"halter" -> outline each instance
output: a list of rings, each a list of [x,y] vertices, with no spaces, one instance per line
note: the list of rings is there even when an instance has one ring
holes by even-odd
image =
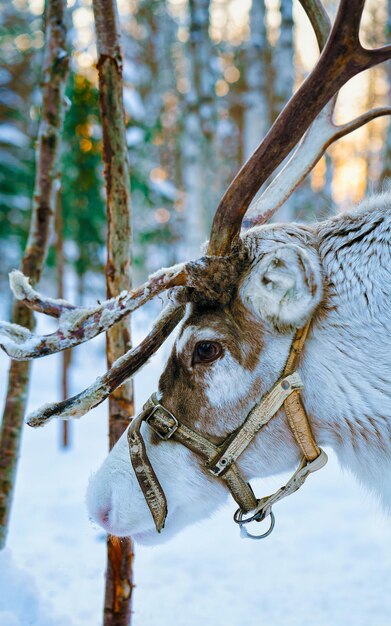
[[[160,439],[164,441],[172,440],[182,444],[201,458],[207,470],[214,476],[222,480],[239,506],[234,515],[234,521],[238,523],[244,536],[260,539],[271,533],[274,527],[274,515],[271,508],[276,502],[298,490],[304,483],[309,474],[323,467],[327,461],[327,454],[318,447],[313,437],[308,417],[302,402],[300,390],[304,387],[296,368],[310,325],[309,321],[306,326],[296,332],[282,376],[256,406],[249,413],[242,425],[226,437],[222,443],[217,445],[182,422],[160,403],[155,393],[147,400],[141,412],[131,423],[128,430],[128,439],[131,462],[145,499],[153,518],[158,533],[163,529],[167,513],[167,500],[148,457],[140,429],[143,422],[147,423]],[[268,423],[282,406],[285,411],[290,427],[303,456],[298,468],[288,482],[272,495],[257,499],[250,485],[242,476],[236,462],[238,458],[248,446],[260,429]],[[262,535],[251,535],[244,526],[253,521],[260,522],[270,515],[270,528]]]

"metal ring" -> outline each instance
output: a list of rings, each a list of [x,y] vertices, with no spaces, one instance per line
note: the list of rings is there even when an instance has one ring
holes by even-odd
[[[258,505],[254,513],[247,518],[243,519],[243,515],[245,514],[240,507],[235,512],[233,518],[235,522],[242,525],[249,523],[253,521],[262,521],[266,518],[269,513],[265,512],[260,500],[258,500]]]
[[[240,527],[241,535],[248,538],[255,539],[260,539],[265,538],[269,535],[270,535],[274,528],[275,524],[275,517],[272,511],[271,510],[269,514],[270,516],[270,526],[268,530],[264,533],[260,535],[255,535],[249,532],[248,531],[245,525],[249,520],[248,520],[244,522],[238,522]]]

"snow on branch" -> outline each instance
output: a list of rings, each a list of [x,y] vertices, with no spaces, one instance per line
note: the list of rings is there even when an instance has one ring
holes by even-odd
[[[29,278],[25,276],[20,270],[13,270],[9,276],[10,286],[14,295],[18,300],[23,302],[31,309],[56,318],[59,318],[64,311],[69,310],[75,310],[77,307],[66,301],[61,299],[54,299],[47,297],[43,297],[31,286]]]
[[[118,387],[144,365],[170,334],[183,316],[184,310],[182,306],[170,304],[166,307],[158,318],[150,332],[140,344],[115,361],[112,366],[104,375],[97,378],[95,382],[79,394],[60,402],[45,405],[28,416],[26,420],[27,424],[33,427],[42,426],[55,417],[63,419],[79,418],[102,402]]]

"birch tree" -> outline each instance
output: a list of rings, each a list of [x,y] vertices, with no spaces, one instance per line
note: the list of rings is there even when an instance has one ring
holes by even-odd
[[[188,79],[184,117],[184,127],[182,149],[182,175],[185,194],[185,254],[187,258],[196,257],[205,238],[208,230],[207,206],[210,196],[213,174],[213,163],[210,150],[212,143],[215,115],[214,105],[215,93],[214,89],[215,83],[213,68],[213,48],[209,35],[209,18],[210,0],[189,0],[189,36],[187,52]]]
[[[279,38],[273,52],[274,83],[273,86],[273,109],[272,116],[274,120],[281,112],[285,104],[289,99],[293,93],[295,72],[294,59],[294,41],[293,0],[280,0],[280,13],[281,17]],[[294,198],[289,198],[280,209],[278,215],[278,219],[284,221],[293,221],[295,212],[294,207]]]
[[[64,300],[65,294],[65,268],[64,245],[64,233],[63,214],[61,202],[61,193],[59,188],[56,194],[55,231],[55,244],[57,279],[57,297]],[[72,350],[65,350],[60,354],[61,364],[60,384],[61,392],[61,399],[64,400],[69,396],[69,370],[71,362]],[[70,435],[71,425],[68,420],[63,420],[60,425],[60,446],[65,449],[69,447],[70,443]]]
[[[116,296],[124,290],[131,290],[131,230],[130,177],[123,102],[122,59],[119,30],[119,20],[115,0],[94,0],[93,5],[97,40],[100,102],[103,136],[103,152],[106,193],[108,229],[107,238],[106,288],[108,299]],[[132,577],[133,549],[130,537],[117,542],[108,537],[107,544],[107,559],[106,588],[104,608],[104,626],[128,626],[131,617]],[[109,445],[111,449],[127,427],[134,412],[132,380],[124,383],[109,397]],[[107,360],[109,369],[114,361],[128,351],[131,344],[129,316],[107,332]]]
[[[29,277],[32,285],[36,285],[39,281],[46,257],[50,232],[52,228],[55,212],[55,196],[59,172],[58,168],[63,115],[65,82],[68,70],[68,56],[66,50],[66,30],[64,16],[65,0],[48,0],[46,7],[46,39],[43,63],[42,106],[36,153],[36,171],[31,221],[28,239],[21,265],[22,272]],[[15,484],[18,458],[20,449],[23,423],[27,400],[30,375],[30,362],[13,361],[10,366],[6,399],[2,420],[0,436],[0,548],[5,546]],[[34,318],[31,311],[18,301],[14,306],[13,321],[17,324],[32,329],[34,325]]]
[[[294,26],[292,0],[280,0],[280,13],[281,17],[279,38],[274,51],[273,58],[274,71],[273,116],[275,118],[280,114],[293,92],[295,74],[294,61]]]
[[[270,78],[269,62],[270,58],[270,49],[267,37],[267,31],[265,21],[265,7],[264,0],[253,0],[250,13],[250,37],[246,52],[246,67],[245,71],[247,88],[245,98],[245,105],[243,137],[245,159],[249,158],[269,129],[270,123],[270,104],[267,97],[268,91],[268,82]]]
[[[280,0],[280,12],[281,18],[279,38],[273,54],[274,72],[274,98],[273,115],[275,119],[278,116],[293,93],[295,80],[295,70],[294,55],[295,55],[294,36],[293,0]],[[278,216],[278,220],[290,222],[300,216],[300,219],[305,219],[306,214],[315,206],[315,201],[314,194],[311,188],[311,182],[308,176],[300,185],[293,196],[286,201],[279,211]]]

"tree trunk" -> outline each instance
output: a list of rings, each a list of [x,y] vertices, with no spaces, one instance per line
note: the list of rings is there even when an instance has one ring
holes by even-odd
[[[55,212],[55,194],[56,180],[59,172],[58,167],[63,111],[65,82],[68,69],[68,56],[66,52],[66,30],[64,18],[65,0],[48,0],[46,12],[46,40],[43,65],[42,106],[36,157],[36,172],[31,220],[29,235],[21,266],[22,271],[34,285],[39,281],[46,256],[49,236]],[[8,387],[0,434],[0,548],[5,546],[16,476],[23,422],[27,400],[30,370],[30,363],[12,361],[8,379]],[[34,325],[34,320],[31,310],[17,302],[14,307],[13,322],[31,329]]]
[[[273,120],[278,116],[292,95],[295,81],[294,46],[294,33],[293,6],[292,0],[280,0],[280,10],[281,16],[280,35],[275,49],[273,58],[274,70],[274,95]],[[311,187],[311,181],[310,176],[307,176],[294,193],[284,204],[278,212],[277,219],[280,221],[290,222],[297,218],[304,219],[310,215],[314,204],[314,194]]]
[[[280,10],[281,18],[279,38],[275,48],[273,57],[274,73],[275,77],[274,82],[274,95],[273,116],[274,120],[280,113],[292,95],[293,91],[295,75],[294,64],[294,28],[292,0],[280,0]]]
[[[265,7],[264,0],[253,0],[250,13],[250,36],[246,52],[246,88],[244,126],[244,151],[245,161],[249,158],[268,131],[270,126],[270,104],[267,97],[270,74],[269,64],[270,60],[270,53],[265,22]]]
[[[292,95],[293,91],[295,74],[294,63],[294,28],[292,0],[280,0],[280,12],[281,16],[280,35],[273,54],[274,82],[273,119],[274,121],[282,110]],[[284,204],[278,212],[278,221],[284,221],[289,222],[293,220],[295,216],[295,198],[291,196]]]
[[[107,217],[108,223],[107,246],[106,284],[108,298],[118,295],[122,290],[131,290],[131,224],[130,201],[130,179],[123,104],[122,55],[120,46],[119,23],[115,0],[94,0],[93,4],[97,39],[100,101],[103,135],[103,154],[107,201]],[[104,609],[104,626],[129,626],[131,615],[131,600],[133,587],[132,574],[133,554],[131,538],[114,541],[108,537],[107,550],[106,591]],[[110,396],[109,411],[109,445],[111,449],[127,427],[133,412],[133,382],[127,381]],[[129,317],[119,323],[107,333],[107,359],[109,367],[131,347],[130,328]]]
[[[182,175],[185,193],[185,228],[183,257],[192,258],[199,256],[201,243],[206,239],[209,227],[208,205],[213,205],[214,172],[211,154],[212,139],[215,126],[215,95],[214,90],[215,80],[212,64],[213,49],[209,35],[209,16],[210,0],[189,0],[189,40],[187,48],[188,80],[184,125],[184,134],[182,146]]]

